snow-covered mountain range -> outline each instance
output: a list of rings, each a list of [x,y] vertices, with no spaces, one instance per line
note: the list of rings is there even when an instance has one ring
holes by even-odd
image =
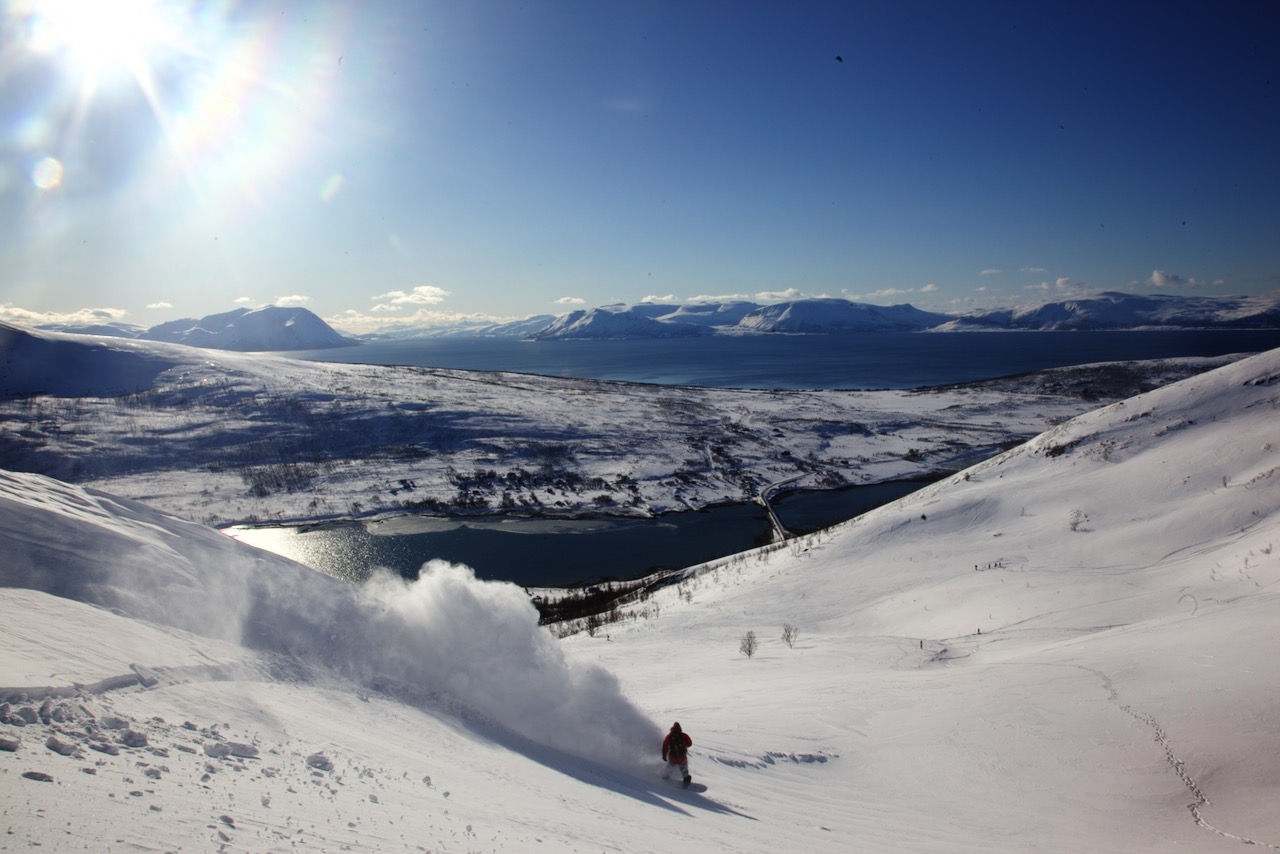
[[[242,308],[197,319],[179,319],[145,329],[125,324],[109,324],[90,327],[66,325],[51,325],[40,327],[47,330],[175,343],[204,348],[248,352],[262,352],[325,349],[355,345],[357,341],[342,336],[314,313],[304,308],[267,306],[257,309]]]
[[[1109,292],[1091,296],[1038,303],[959,316],[921,310],[908,304],[887,307],[834,298],[801,299],[765,305],[736,300],[687,304],[615,304],[558,315],[536,315],[509,322],[460,321],[449,325],[428,327],[391,323],[378,332],[345,337],[308,309],[269,306],[255,310],[241,309],[197,319],[172,321],[146,329],[118,322],[93,326],[41,325],[43,330],[170,342],[215,349],[258,352],[324,349],[354,345],[361,341],[450,336],[508,337],[538,340],[664,338],[681,338],[712,334],[786,333],[841,334],[888,332],[1020,330],[1263,329],[1280,328],[1280,295],[1205,297],[1138,295]]]
[[[1280,328],[1280,295],[1230,297],[1144,296],[1109,292],[1092,296],[1036,303],[1010,309],[976,312],[960,316],[920,310],[912,305],[881,306],[833,298],[793,300],[766,305],[740,301],[712,302],[684,305],[651,303],[617,304],[570,312],[555,318],[536,317],[512,323],[469,329],[474,334],[526,337],[538,340],[644,338],[673,338],[712,334],[779,333],[853,334],[879,332],[1034,330],[1229,329]],[[394,337],[408,337],[412,330],[399,330]]]
[[[944,325],[943,329],[1115,330],[1157,328],[1220,328],[1224,329],[1273,328],[1280,326],[1280,296],[1270,295],[1235,297],[1203,297],[1152,295],[1147,296],[1113,292],[1105,292],[1094,296],[1047,302],[1010,309],[979,313],[957,318]]]
[[[465,568],[431,564],[414,583],[377,574],[361,587],[343,584],[146,505],[35,474],[0,471],[0,792],[10,845],[48,850],[575,851],[735,852],[1238,851],[1242,843],[1280,849],[1280,718],[1275,613],[1280,587],[1280,435],[1280,351],[1272,351],[1079,415],[1010,450],[839,528],[693,569],[604,631],[557,640],[542,627],[521,589],[476,581]],[[663,783],[657,753],[662,733],[677,719],[694,738],[690,769],[703,792]],[[180,457],[191,448],[174,442],[156,453]],[[193,473],[186,488],[198,496],[206,483]],[[232,358],[221,375],[246,368]]]
[[[668,338],[696,336],[709,333],[710,329],[704,325],[671,321],[651,317],[643,311],[633,310],[622,307],[604,307],[572,312],[558,317],[545,327],[528,335],[529,339],[540,340],[599,338],[609,339],[620,338]]]

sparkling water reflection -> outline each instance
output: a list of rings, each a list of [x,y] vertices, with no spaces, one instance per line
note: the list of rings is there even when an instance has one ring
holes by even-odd
[[[355,583],[363,581],[375,567],[385,567],[407,578],[414,578],[423,564],[435,558],[471,566],[479,578],[508,581],[530,587],[566,586],[609,578],[634,578],[657,570],[679,568],[748,550],[769,538],[770,526],[763,509],[753,503],[663,515],[656,519],[541,519],[506,516],[463,517],[401,516],[383,520],[294,527],[231,528],[227,531],[241,541],[293,559],[338,578]],[[920,483],[897,482],[835,491],[793,493],[776,502],[785,525],[796,531],[812,530],[847,519],[916,490]]]

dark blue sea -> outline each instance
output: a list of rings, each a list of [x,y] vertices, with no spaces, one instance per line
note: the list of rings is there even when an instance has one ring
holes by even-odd
[[[1259,352],[1280,347],[1280,330],[1081,332],[886,333],[851,335],[784,335],[710,336],[701,338],[552,341],[526,341],[512,338],[442,337],[370,342],[355,347],[290,354],[300,358],[328,361],[531,373],[540,375],[727,388],[828,389],[874,389],[915,388],[988,379],[1041,369],[1086,363]]]

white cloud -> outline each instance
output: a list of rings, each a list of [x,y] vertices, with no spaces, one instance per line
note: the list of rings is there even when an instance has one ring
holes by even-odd
[[[558,305],[581,305],[585,304],[585,300],[578,297],[565,296],[557,299],[553,302]]]
[[[928,283],[917,288],[900,288],[892,287],[866,293],[855,293],[846,288],[842,292],[844,297],[853,301],[869,301],[893,299],[898,299],[913,294],[932,294],[941,291],[935,283]]]
[[[0,320],[24,326],[35,326],[49,324],[91,325],[119,321],[128,315],[127,310],[112,308],[86,308],[68,312],[42,312],[25,309],[4,303],[0,308]]]
[[[755,299],[762,301],[786,301],[806,298],[805,294],[797,289],[793,288],[789,288],[783,291],[765,291],[759,292],[755,295]]]
[[[681,302],[680,298],[672,294],[662,296],[658,295],[646,295],[641,302],[645,303],[668,304]]]
[[[256,302],[256,300],[252,298],[247,296],[242,297],[238,298],[234,301],[237,304],[252,304]]]
[[[276,298],[275,305],[282,307],[296,307],[303,306],[310,302],[310,297],[302,295],[283,295]]]
[[[1047,268],[1035,266],[1026,267],[1020,268],[1020,272],[1026,273],[1043,274],[1048,272]]]
[[[708,303],[749,301],[752,299],[751,295],[738,293],[739,294],[722,294],[718,295],[702,294],[691,297],[686,301],[691,304],[700,303]]]
[[[450,292],[439,287],[427,285],[414,287],[411,291],[396,290],[377,295],[371,298],[377,300],[388,300],[391,306],[414,305],[433,305],[441,302],[450,295]]]
[[[980,275],[985,276],[998,275],[1004,272],[1003,269],[997,268],[987,268],[980,271]]]
[[[1158,288],[1174,289],[1183,288],[1218,287],[1224,286],[1227,282],[1221,278],[1210,281],[1199,279],[1195,277],[1185,277],[1159,269],[1155,269],[1147,280],[1143,283]]]
[[[398,314],[393,317],[379,316],[350,309],[333,316],[325,317],[325,321],[338,330],[350,334],[360,334],[374,332],[390,327],[439,327],[474,326],[510,322],[523,318],[516,316],[501,316],[482,313],[448,312],[431,309],[420,308],[410,315]],[[370,311],[400,311],[399,308],[380,305]]]
[[[1043,281],[1039,284],[1026,286],[1025,290],[1038,292],[1047,294],[1052,292],[1057,297],[1083,297],[1097,293],[1098,289],[1090,287],[1082,283],[1074,282],[1067,276],[1057,277],[1053,282]]]
[[[1187,284],[1187,280],[1178,275],[1168,273],[1164,270],[1156,269],[1152,273],[1148,280],[1149,284],[1155,287],[1181,287]]]
[[[166,301],[160,301],[146,305],[146,308],[151,309],[157,309],[161,310],[174,308],[172,304]]]

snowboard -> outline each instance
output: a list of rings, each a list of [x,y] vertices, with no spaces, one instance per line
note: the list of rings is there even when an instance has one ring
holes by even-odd
[[[669,784],[676,787],[690,792],[701,793],[707,791],[707,785],[697,782],[692,782],[686,787],[683,783],[682,779],[673,777],[667,780]]]

